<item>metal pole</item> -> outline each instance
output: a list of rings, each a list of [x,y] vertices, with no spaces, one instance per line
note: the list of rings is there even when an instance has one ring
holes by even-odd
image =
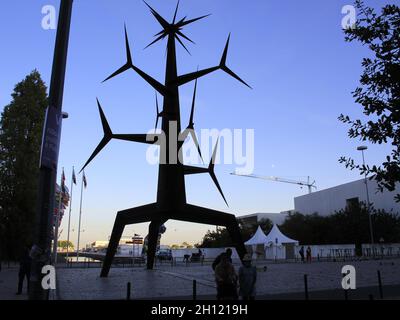
[[[131,298],[131,284],[129,281],[127,284],[127,300],[130,300]]]
[[[59,196],[59,202],[58,211],[56,217],[54,232],[53,249],[53,265],[56,266],[57,262],[58,239],[58,234],[60,217],[61,213],[63,197],[62,193],[62,188],[63,180],[62,182],[63,177],[61,177],[60,189]],[[62,172],[64,172],[64,168],[63,167]]]
[[[49,101],[43,133],[41,155],[39,179],[39,189],[37,201],[37,209],[35,227],[34,244],[31,251],[32,263],[30,282],[29,299],[34,300],[43,300],[48,299],[48,291],[43,290],[41,283],[43,276],[41,272],[43,266],[49,264],[50,260],[51,246],[51,228],[53,219],[54,207],[55,189],[60,141],[61,137],[62,105],[69,38],[72,10],[73,0],[61,0],[57,32],[53,62],[49,96]]]
[[[380,270],[378,270],[377,273],[378,277],[378,281],[379,289],[380,298],[383,299],[383,295],[382,282]]]
[[[81,189],[80,207],[79,219],[78,232],[77,250],[76,262],[77,261],[78,263],[79,255],[79,250],[80,240],[81,224],[82,206],[83,189],[84,187],[83,178],[82,176]],[[84,172],[83,173],[84,175]]]
[[[307,274],[304,274],[304,284],[305,296],[305,300],[309,300],[308,284],[308,278]]]
[[[193,280],[193,300],[196,300],[197,298],[197,281],[195,280]]]
[[[74,182],[73,181],[73,176],[71,179],[71,191],[69,207],[69,213],[68,224],[67,241],[67,248],[66,259],[68,262],[69,254],[69,250],[70,232],[70,222],[71,218],[72,204],[73,190],[73,186]],[[74,166],[73,168],[73,174],[74,172]]]
[[[370,208],[370,202],[368,185],[367,180],[367,174],[365,171],[365,176],[364,178],[366,190],[367,200],[367,206],[369,221],[370,235],[372,254],[373,252],[373,256],[375,256],[374,247],[374,243],[373,230],[371,213]],[[360,150],[362,151],[363,165],[365,168],[365,163],[364,150]]]

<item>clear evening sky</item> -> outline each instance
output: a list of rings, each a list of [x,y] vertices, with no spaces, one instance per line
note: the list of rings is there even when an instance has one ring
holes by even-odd
[[[369,54],[368,49],[355,43],[345,43],[341,25],[343,5],[352,4],[349,0],[276,1],[272,0],[208,0],[196,1],[182,0],[178,16],[192,18],[210,13],[210,17],[186,27],[184,31],[196,44],[185,43],[191,52],[191,57],[178,45],[178,69],[181,74],[218,64],[228,35],[232,33],[227,65],[255,89],[249,89],[220,71],[199,80],[195,125],[197,129],[208,128],[255,129],[255,173],[303,180],[309,175],[316,180],[319,190],[361,178],[358,173],[347,170],[337,159],[344,154],[361,161],[361,154],[355,150],[361,142],[347,138],[347,126],[336,120],[340,113],[363,119],[362,110],[353,100],[351,93],[357,86],[362,69],[360,60]],[[164,81],[165,55],[165,41],[143,50],[161,28],[141,0],[75,0],[72,21],[63,108],[71,116],[63,125],[59,167],[64,167],[69,187],[73,165],[78,172],[103,136],[95,98],[100,99],[114,133],[145,133],[155,126],[154,90],[132,70],[104,84],[100,82],[125,63],[125,52],[123,26],[126,21],[134,63],[159,81]],[[147,146],[128,142],[112,141],[86,169],[88,187],[84,192],[81,244],[109,238],[117,211],[156,201],[158,167],[147,164],[145,156]],[[41,26],[43,5],[54,5],[58,11],[59,0],[15,0],[0,2],[0,38],[2,45],[0,64],[0,110],[9,103],[14,85],[34,69],[38,69],[46,83],[50,82],[55,30],[44,30]],[[293,198],[308,191],[294,185],[230,176],[236,165],[220,165],[216,166],[216,173],[229,203],[228,209],[208,175],[186,177],[187,202],[240,215],[258,212],[278,212],[294,208]],[[169,221],[163,243],[198,242],[211,226]],[[73,193],[71,238],[75,244],[77,237],[81,176]],[[187,125],[193,86],[192,82],[181,88],[182,126]],[[148,0],[150,4],[166,19],[171,20],[176,4],[175,0]],[[389,147],[361,143],[369,146],[365,157],[368,163],[381,163]],[[146,234],[147,224],[128,226],[123,235]],[[365,0],[365,4],[379,7],[390,1]],[[62,239],[67,237],[67,214],[62,225]]]

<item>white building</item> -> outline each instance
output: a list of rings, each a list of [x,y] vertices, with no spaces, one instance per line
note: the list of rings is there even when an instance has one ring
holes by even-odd
[[[326,216],[345,208],[348,203],[355,201],[367,203],[367,196],[365,182],[364,178],[363,179],[340,185],[334,187],[304,195],[294,198],[295,211],[304,214],[310,214],[317,213],[322,216]],[[400,193],[400,188],[398,185],[395,191],[391,192],[386,190],[382,193],[377,190],[377,184],[375,180],[367,180],[367,183],[369,192],[369,196],[371,204],[375,209],[382,209],[388,212],[400,213],[400,203],[396,203],[394,199],[395,195]]]

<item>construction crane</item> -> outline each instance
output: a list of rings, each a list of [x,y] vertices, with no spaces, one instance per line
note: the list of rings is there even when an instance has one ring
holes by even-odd
[[[308,175],[307,181],[300,181],[283,178],[272,176],[264,176],[253,174],[241,174],[236,172],[232,172],[231,175],[233,175],[247,177],[273,181],[285,183],[296,184],[302,186],[307,186],[308,188],[308,192],[312,194],[312,188],[313,188],[317,189],[315,179],[312,183],[310,178]]]

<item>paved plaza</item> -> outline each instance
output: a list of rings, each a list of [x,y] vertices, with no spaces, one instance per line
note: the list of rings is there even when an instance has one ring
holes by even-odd
[[[127,283],[131,282],[131,299],[192,299],[193,289],[193,280],[197,281],[197,298],[215,299],[216,290],[214,280],[213,272],[210,264],[201,265],[196,263],[186,265],[181,263],[174,267],[169,264],[157,265],[155,270],[146,270],[144,266],[126,267],[112,267],[108,278],[100,278],[100,268],[67,268],[61,264],[57,269],[57,294],[51,294],[52,299],[71,300],[96,300],[109,299],[113,300],[126,299],[127,293]],[[304,274],[308,275],[308,285],[310,293],[310,298],[317,297],[317,293],[321,291],[327,292],[321,298],[343,298],[343,293],[341,289],[341,269],[343,265],[350,264],[356,268],[356,278],[357,288],[365,288],[362,299],[367,299],[369,293],[373,293],[378,298],[377,291],[378,282],[377,271],[380,270],[382,277],[382,283],[386,294],[385,298],[400,298],[400,258],[390,260],[355,261],[341,262],[315,262],[310,264],[298,263],[284,263],[262,262],[257,264],[258,271],[257,292],[258,299],[289,298],[304,298]],[[27,299],[25,284],[24,289],[24,294],[20,296],[15,295],[18,278],[18,269],[16,265],[9,268],[3,266],[0,276],[0,300]],[[334,290],[340,291],[338,295],[333,295]],[[241,266],[235,262],[236,271]]]
[[[126,268],[112,268],[108,278],[99,278],[100,268],[83,269],[65,268],[58,268],[58,298],[63,299],[76,299],[80,300],[93,299],[126,299],[127,283],[131,282],[131,299],[146,299],[191,298],[193,293],[193,280],[197,281],[197,296],[202,297],[215,297],[216,290],[214,281],[213,270],[209,264],[203,266],[196,264],[173,266],[167,264],[158,266],[153,270],[146,270],[142,267]],[[304,274],[308,274],[308,287],[310,292],[315,291],[341,289],[341,270],[343,265],[350,264],[356,268],[356,279],[357,287],[377,287],[378,283],[377,270],[381,272],[383,286],[400,285],[400,258],[391,260],[357,261],[343,262],[317,262],[309,264],[299,263],[262,263],[258,264],[257,294],[259,297],[273,295],[304,292]],[[235,264],[236,271],[240,264]],[[263,266],[268,266],[265,272]],[[400,296],[400,291],[396,295]]]

